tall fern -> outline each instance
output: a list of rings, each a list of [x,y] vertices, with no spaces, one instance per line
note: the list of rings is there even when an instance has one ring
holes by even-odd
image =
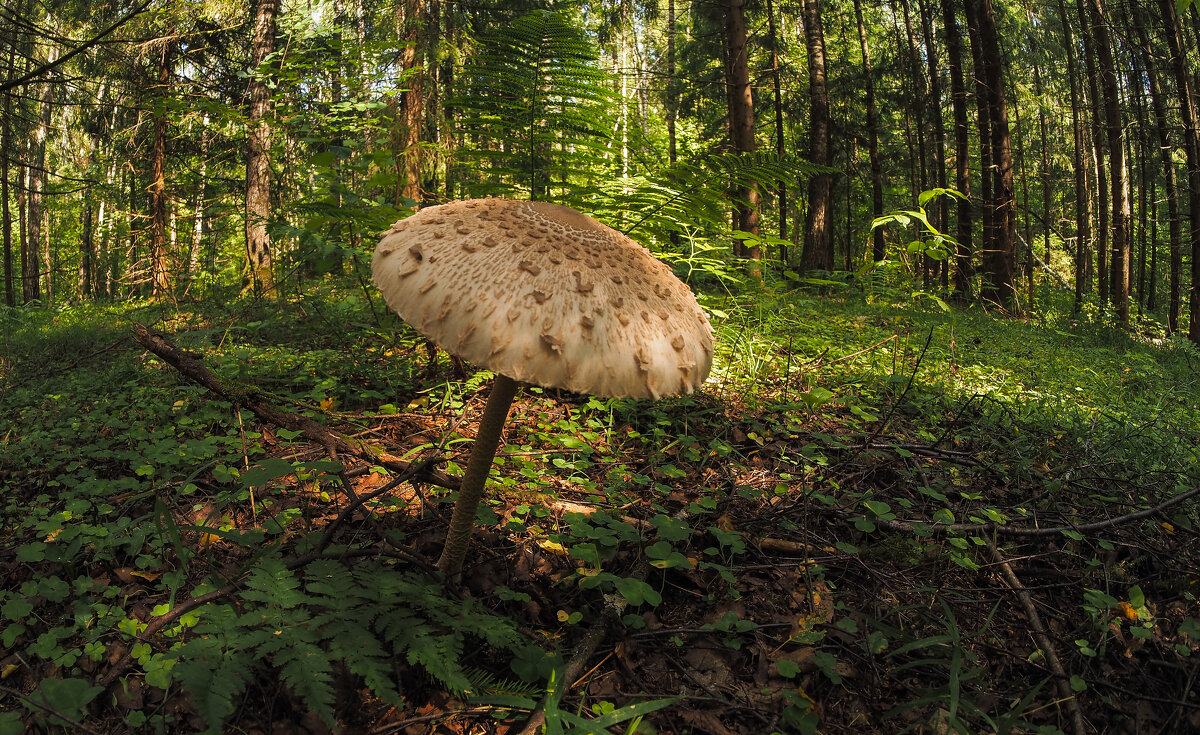
[[[568,195],[601,179],[612,164],[607,158],[612,128],[610,112],[614,99],[610,75],[597,65],[598,53],[582,29],[558,12],[537,10],[517,18],[512,24],[483,37],[463,73],[465,91],[454,103],[462,111],[460,139],[468,142],[459,154],[475,164],[478,177],[469,187],[474,195],[494,194],[536,199],[571,199]]]

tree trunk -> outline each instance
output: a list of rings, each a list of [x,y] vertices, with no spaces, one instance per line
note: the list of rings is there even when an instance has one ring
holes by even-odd
[[[918,0],[918,8],[921,20],[922,36],[926,50],[929,78],[928,118],[933,134],[933,184],[939,188],[947,188],[946,166],[946,144],[945,127],[942,112],[942,88],[941,84],[938,53],[933,31],[932,9],[928,5],[926,0]],[[931,203],[933,210],[933,222],[940,232],[946,232],[948,220],[948,203],[946,197],[939,197]],[[934,270],[940,270],[943,288],[947,286],[948,272],[948,259],[944,258],[934,262]]]
[[[913,94],[904,96],[905,103],[910,110],[915,123],[917,185],[915,190],[922,191],[929,189],[928,162],[926,138],[928,94],[924,68],[921,62],[921,53],[917,45],[912,26],[910,0],[900,0],[908,60],[908,79],[912,81]],[[918,259],[924,289],[929,289],[931,258],[924,254]],[[924,228],[918,227],[921,238],[925,236]],[[905,78],[902,71],[901,78]]]
[[[676,91],[676,50],[675,46],[676,26],[675,0],[668,0],[667,41],[667,65],[666,98],[665,104],[668,135],[668,161],[673,166],[677,161],[677,138],[676,121],[678,104]]]
[[[424,0],[405,0],[397,5],[397,13],[402,13],[402,19],[397,20],[401,31],[399,65],[401,71],[397,125],[399,129],[400,181],[400,197],[420,205],[423,199],[421,188],[421,141],[424,117],[424,86],[425,82],[424,63],[424,32],[428,23],[428,11]]]
[[[987,279],[982,295],[1008,308],[1014,304],[1013,277],[1016,231],[1012,149],[1002,62],[992,0],[970,0],[968,5],[977,5],[984,79],[988,89],[988,114],[990,126],[992,161],[992,201],[984,207],[991,209],[993,218],[992,240],[986,242],[983,258],[983,269]]]
[[[245,152],[246,180],[245,193],[246,197],[245,238],[249,286],[255,294],[266,294],[275,290],[271,243],[267,228],[271,213],[270,151],[271,145],[271,131],[268,119],[271,107],[270,90],[263,76],[266,70],[262,67],[275,48],[278,0],[258,0],[251,51],[251,66],[254,70],[248,80],[247,95],[249,99],[247,141]]]
[[[163,41],[159,63],[157,96],[154,106],[154,130],[151,153],[151,182],[149,188],[150,247],[152,290],[152,296],[156,298],[171,294],[171,274],[173,270],[168,244],[167,221],[168,203],[165,176],[168,119],[167,99],[173,41]]]
[[[771,54],[776,152],[781,157],[785,154],[786,146],[784,131],[780,66],[779,61],[779,42],[772,0],[767,0],[768,30],[770,38]],[[788,202],[786,182],[779,180],[776,187],[777,205],[779,216],[779,240],[787,241],[788,236],[787,204]],[[782,266],[789,266],[787,246],[780,243],[778,257]]]
[[[879,120],[875,97],[872,67],[867,34],[860,0],[854,0],[854,9],[858,29],[863,69],[866,116],[868,153],[872,192],[872,219],[882,216],[884,207],[882,173],[879,150]],[[886,258],[886,248],[883,228],[872,228],[872,258],[876,263]]]
[[[1041,162],[1042,218],[1045,254],[1044,262],[1048,267],[1051,262],[1051,229],[1050,225],[1053,220],[1051,213],[1051,178],[1048,133],[1048,128],[1040,70],[1035,62],[1034,71],[1035,94],[1038,98],[1038,119],[1040,143]],[[1032,306],[1033,291],[1035,279],[1033,275],[1036,271],[1031,262],[1030,289],[1030,305]],[[1032,238],[1029,245],[1032,253],[1033,243]]]
[[[1179,318],[1181,302],[1183,240],[1177,177],[1172,152],[1175,148],[1167,113],[1166,100],[1155,61],[1152,57],[1153,49],[1146,27],[1145,11],[1139,4],[1135,9],[1134,24],[1142,49],[1146,55],[1145,62],[1147,77],[1150,87],[1151,108],[1153,112],[1160,153],[1160,162],[1165,182],[1165,193],[1167,205],[1169,248],[1170,255],[1168,269],[1168,332],[1174,334],[1179,328]],[[1156,269],[1152,268],[1149,305],[1152,311],[1155,307],[1155,285]],[[1151,255],[1153,263],[1154,252],[1152,248]]]
[[[1109,303],[1109,271],[1107,265],[1109,246],[1109,189],[1107,168],[1104,164],[1108,157],[1108,145],[1106,127],[1102,124],[1101,99],[1097,81],[1096,56],[1088,12],[1084,0],[1077,0],[1077,9],[1081,27],[1081,36],[1084,52],[1086,88],[1091,127],[1092,148],[1091,155],[1093,159],[1090,166],[1096,177],[1097,219],[1095,251],[1096,259],[1096,275],[1099,301],[1103,304]],[[1088,268],[1093,267],[1089,258]]]
[[[3,259],[5,298],[7,306],[16,307],[16,297],[13,266],[12,222],[11,218],[9,177],[10,171],[11,127],[11,92],[5,91],[4,95],[2,128],[0,128],[0,214],[3,242]],[[10,69],[13,55],[10,53]]]
[[[1191,281],[1188,337],[1193,342],[1200,345],[1200,116],[1197,109],[1197,99],[1184,48],[1181,25],[1176,6],[1175,0],[1158,0],[1171,53],[1170,66],[1175,77],[1180,103],[1180,112],[1183,122],[1183,133],[1188,182],[1189,236],[1186,241],[1191,253]]]
[[[1118,323],[1122,326],[1129,326],[1130,268],[1131,261],[1130,228],[1131,211],[1128,172],[1122,135],[1123,118],[1120,106],[1120,93],[1109,29],[1100,0],[1089,0],[1089,13],[1093,26],[1092,35],[1098,59],[1110,168],[1110,175],[1112,216],[1110,275],[1109,282],[1112,301],[1116,309]]]
[[[28,166],[22,161],[18,168],[18,186],[17,203],[19,226],[19,242],[22,272],[22,303],[28,303],[40,298],[39,285],[39,278],[36,254],[31,252],[28,229],[27,192],[30,188],[29,180],[30,176]]]
[[[1069,80],[1073,143],[1073,172],[1076,224],[1074,258],[1075,287],[1073,311],[1077,315],[1082,307],[1083,296],[1086,290],[1086,266],[1089,258],[1090,228],[1090,193],[1087,174],[1088,170],[1084,156],[1087,144],[1081,113],[1080,93],[1076,71],[1073,35],[1071,31],[1070,18],[1066,11],[1065,0],[1058,0],[1059,14],[1066,52],[1067,75]]]
[[[196,190],[192,205],[193,216],[188,254],[187,271],[189,281],[194,280],[201,266],[200,257],[205,218],[206,202],[205,203],[207,176],[208,158],[210,149],[209,122],[209,114],[205,112],[200,132],[200,165],[197,178]]]
[[[729,106],[729,120],[730,136],[734,150],[740,153],[751,153],[755,151],[753,100],[750,82],[747,49],[747,32],[744,14],[744,0],[727,0],[724,19],[726,43],[726,75]],[[734,213],[734,228],[756,235],[759,233],[758,192],[756,186],[746,186],[738,190]],[[749,266],[750,275],[755,276],[761,275],[761,269],[757,262],[763,257],[759,246],[747,247],[739,243],[735,248],[735,254],[756,261]]]
[[[974,275],[972,259],[972,221],[970,196],[971,192],[969,167],[970,151],[966,88],[964,79],[961,37],[957,21],[954,0],[941,0],[941,4],[951,86],[951,97],[954,123],[955,147],[956,187],[965,198],[956,200],[956,239],[958,243],[955,255],[955,295],[957,300],[964,302],[970,299],[971,281]]]
[[[809,128],[810,136],[809,160],[818,165],[829,166],[831,162],[830,114],[820,0],[801,0],[801,4],[808,58],[811,107]],[[834,264],[832,229],[832,174],[820,173],[810,179],[808,190],[808,205],[805,219],[804,246],[801,266],[803,270],[833,270]]]
[[[28,171],[29,189],[27,199],[28,214],[26,225],[27,230],[25,247],[22,258],[27,290],[26,301],[40,299],[42,295],[40,283],[41,279],[39,264],[43,239],[48,238],[48,233],[43,233],[44,211],[44,194],[48,179],[46,167],[46,150],[55,99],[56,80],[49,79],[44,82],[40,103],[39,119],[33,135],[33,142]],[[50,300],[52,274],[47,266],[45,270],[46,286],[46,301]],[[54,46],[50,46],[47,61],[52,62],[58,57],[58,49]]]
[[[80,251],[79,286],[80,298],[84,300],[93,300],[95,295],[94,291],[95,255],[94,224],[94,212],[91,197],[85,197],[85,210]]]

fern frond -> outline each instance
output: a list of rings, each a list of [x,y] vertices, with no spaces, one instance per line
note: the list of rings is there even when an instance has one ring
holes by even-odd
[[[606,157],[611,143],[611,109],[615,104],[613,77],[597,65],[598,53],[582,29],[560,13],[541,10],[525,14],[501,31],[481,38],[477,51],[463,70],[468,85],[454,105],[462,111],[460,139],[472,142],[459,151],[461,156],[477,164],[479,187],[494,195],[496,181],[502,181],[510,194],[522,192],[533,198],[544,198],[550,185],[568,190],[605,176],[613,163]]]
[[[287,568],[280,558],[268,556],[262,559],[252,570],[242,595],[245,599],[284,609],[293,608],[305,601],[305,597],[300,591],[300,581],[292,571]]]
[[[335,721],[333,710],[335,695],[332,685],[332,669],[328,653],[310,643],[293,641],[290,645],[281,648],[276,654],[275,665],[279,667],[284,684],[304,701],[327,725],[334,726]]]
[[[289,571],[279,558],[267,555],[258,560],[248,575],[240,612],[231,605],[208,605],[189,634],[194,637],[177,648],[173,674],[189,693],[212,732],[220,732],[223,720],[234,712],[238,698],[253,677],[270,670],[327,723],[332,725],[335,696],[333,685],[334,662],[342,662],[384,701],[398,705],[403,704],[391,673],[396,656],[422,668],[453,692],[468,692],[474,685],[462,666],[466,650],[481,640],[496,648],[512,650],[524,642],[512,622],[489,614],[471,600],[446,599],[438,581],[388,567],[356,563],[353,568],[334,560],[316,560],[301,572]]]
[[[594,203],[593,208],[601,210],[595,215],[646,244],[663,241],[672,232],[704,231],[708,234],[727,237],[732,234],[727,212],[734,201],[732,192],[742,187],[761,186],[765,182],[782,180],[796,187],[816,174],[831,170],[794,155],[764,151],[753,153],[727,153],[708,156],[697,161],[681,162],[638,178],[614,182],[606,188],[607,198]]]

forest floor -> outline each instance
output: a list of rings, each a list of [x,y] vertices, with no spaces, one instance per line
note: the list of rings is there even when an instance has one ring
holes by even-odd
[[[604,400],[527,388],[514,405],[459,590],[432,577],[460,466],[490,385],[486,372],[467,376],[361,293],[317,286],[306,295],[269,303],[244,301],[0,312],[0,732],[521,733],[536,707],[552,733],[1200,733],[1200,512],[1200,351],[1146,322],[1125,333],[1055,311],[1054,297],[1038,319],[1006,318],[979,310],[949,312],[893,294],[773,292],[704,300],[718,330],[718,362],[702,393],[663,401]],[[139,321],[163,336],[160,348],[212,375],[206,388],[133,339]]]

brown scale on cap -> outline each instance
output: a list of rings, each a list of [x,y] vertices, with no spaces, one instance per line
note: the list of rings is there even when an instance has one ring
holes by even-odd
[[[706,379],[713,359],[712,329],[689,289],[646,249],[622,234],[572,209],[544,202],[483,199],[426,208],[390,227],[374,253],[373,275],[389,306],[416,328],[450,353],[521,382],[604,396],[656,397],[693,392]]]

